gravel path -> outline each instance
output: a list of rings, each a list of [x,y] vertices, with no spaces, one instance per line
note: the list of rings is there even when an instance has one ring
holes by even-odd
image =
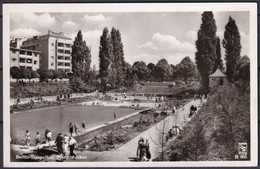
[[[188,113],[189,115],[191,105],[197,106],[198,107],[200,103],[200,100],[195,100],[197,101],[192,100],[191,102],[187,103],[184,107],[184,108],[179,109],[175,115],[166,117],[165,119],[136,137],[118,149],[111,151],[107,152],[103,152],[99,157],[95,158],[96,161],[129,161],[129,157],[136,157],[137,145],[139,138],[142,137],[145,139],[149,139],[150,149],[151,154],[153,159],[156,155],[157,155],[160,148],[159,148],[157,143],[159,139],[158,136],[158,132],[162,130],[164,124],[165,128],[165,131],[168,132],[168,130],[174,125],[178,125],[176,126],[182,127],[191,119],[189,118],[188,117]]]

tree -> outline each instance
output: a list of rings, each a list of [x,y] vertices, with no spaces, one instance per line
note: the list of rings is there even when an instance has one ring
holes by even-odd
[[[146,62],[140,61],[138,61],[134,63],[132,67],[132,73],[137,75],[139,82],[140,80],[144,80],[146,79],[149,72],[149,71],[145,63]]]
[[[29,83],[31,79],[35,78],[39,78],[39,74],[35,71],[31,69],[28,69],[28,75]]]
[[[222,44],[223,42],[223,46],[225,49],[226,70],[226,74],[228,78],[233,82],[234,74],[236,72],[236,68],[240,58],[241,47],[240,40],[240,36],[238,28],[234,19],[230,16],[227,24],[225,27],[224,38]]]
[[[40,76],[40,81],[43,81],[48,80],[48,79],[53,77],[53,72],[50,70],[44,70],[38,69],[37,72]]]
[[[113,56],[111,60],[112,64],[111,62],[112,75],[115,73],[115,86],[118,87],[123,85],[124,84],[125,76],[124,65],[125,67],[124,55],[123,46],[121,38],[121,34],[120,34],[119,30],[117,30],[113,27],[111,31],[111,39]]]
[[[75,76],[81,78],[82,80],[86,80],[90,69],[91,60],[91,56],[89,47],[87,46],[85,41],[83,39],[82,33],[80,29],[76,37],[72,46],[72,71]]]
[[[20,68],[21,78],[26,79],[28,79],[30,75],[30,73],[28,69],[26,68]]]
[[[192,62],[188,56],[187,56],[177,65],[176,65],[178,72],[179,77],[181,77],[185,79],[186,82],[187,78],[192,77],[194,74],[195,70],[195,66],[193,62]]]
[[[216,52],[216,56],[217,56],[214,68],[214,71],[218,68],[223,71],[224,67],[223,66],[223,62],[221,58],[221,49],[220,40],[218,36],[217,39]]]
[[[241,86],[248,87],[250,84],[250,61],[248,57],[248,56],[244,55],[246,56],[241,57],[237,65],[236,71],[234,75],[234,80],[239,82]]]
[[[168,80],[169,76],[170,78],[171,72],[171,67],[168,63],[166,59],[161,59],[161,61],[160,59],[154,67],[152,75],[153,73],[153,77],[155,77],[155,79],[161,81]]]
[[[125,68],[124,66],[126,74],[125,81],[125,85],[124,83],[125,86],[130,88],[131,87],[133,86],[136,79],[136,77],[134,80],[134,76],[132,71],[132,67],[129,63],[125,63]]]
[[[102,36],[100,38],[99,56],[100,64],[99,63],[100,68],[99,70],[99,74],[101,81],[101,86],[103,89],[103,91],[106,91],[107,89],[107,85],[109,81],[109,77],[110,73],[109,68],[110,70],[112,55],[112,49],[111,38],[109,35],[108,29],[106,28],[104,28]]]
[[[201,77],[202,86],[207,90],[208,89],[209,81],[209,75],[213,73],[217,56],[216,51],[217,40],[216,33],[217,28],[215,22],[213,14],[210,10],[209,12],[204,12],[202,15],[202,23],[198,32],[198,38],[196,42],[196,46],[197,50],[195,58],[196,60],[197,67]]]
[[[149,80],[152,80],[153,77],[152,72],[153,74],[153,70],[155,66],[153,63],[149,63],[147,66],[147,67],[149,71],[149,75],[148,73]]]
[[[17,79],[17,83],[18,81],[18,80],[22,78],[21,71],[20,73],[20,68],[13,66],[15,67],[11,67],[10,69],[10,73],[11,77]]]

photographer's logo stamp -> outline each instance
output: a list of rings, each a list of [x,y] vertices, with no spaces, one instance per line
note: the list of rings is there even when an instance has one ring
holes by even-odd
[[[238,154],[240,159],[247,159],[247,152],[248,146],[247,148],[247,143],[241,142],[243,143],[238,143]]]

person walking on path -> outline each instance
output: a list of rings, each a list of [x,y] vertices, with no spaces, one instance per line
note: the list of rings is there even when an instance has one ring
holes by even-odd
[[[70,137],[69,142],[70,153],[69,156],[72,157],[76,157],[75,153],[74,152],[75,146],[77,145],[77,141],[72,137]]]
[[[57,150],[59,154],[63,154],[63,149],[62,148],[63,142],[63,138],[61,133],[60,132],[56,138],[55,142],[57,147]]]
[[[149,144],[149,140],[147,139],[146,140],[145,147],[146,153],[146,157],[148,162],[151,158],[151,156]]]
[[[85,126],[86,128],[85,124],[85,121],[83,121],[82,124],[83,132],[85,132]]]
[[[146,151],[144,143],[144,140],[141,136],[138,142],[137,153],[137,158],[138,156],[140,161],[144,161],[145,159],[144,160],[146,153],[145,155]]]
[[[28,147],[29,149],[30,145],[30,133],[27,129],[26,131],[25,138],[25,145],[29,146]]]
[[[35,142],[37,147],[40,143],[40,137],[41,137],[38,131],[36,133],[36,137]]]
[[[70,122],[69,127],[69,131],[72,137],[73,131],[73,126],[72,122]]]
[[[116,119],[116,113],[114,111],[114,119]]]

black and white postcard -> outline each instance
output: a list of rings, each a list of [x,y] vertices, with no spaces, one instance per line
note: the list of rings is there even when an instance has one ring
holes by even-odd
[[[254,166],[258,165],[257,107],[257,3],[102,3],[81,3],[39,4],[3,4],[3,75],[4,163],[4,167],[181,167]]]

